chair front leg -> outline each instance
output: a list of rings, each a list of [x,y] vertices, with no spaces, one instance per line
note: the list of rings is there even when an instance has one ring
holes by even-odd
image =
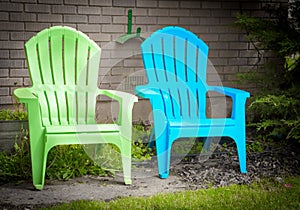
[[[158,136],[156,138],[156,152],[157,156],[158,166],[159,177],[163,179],[164,179],[168,178],[169,174],[170,162],[171,151],[171,147],[169,144],[169,137],[166,129],[165,131]]]
[[[236,134],[233,138],[236,144],[237,148],[238,156],[239,160],[240,168],[241,173],[247,173],[246,164],[246,140],[245,127],[239,127],[237,130],[236,128],[237,132]]]
[[[121,137],[122,139],[122,153],[121,151],[122,158],[122,162],[124,178],[124,181],[126,185],[130,185],[132,184],[131,175],[131,141],[128,141],[128,139]]]

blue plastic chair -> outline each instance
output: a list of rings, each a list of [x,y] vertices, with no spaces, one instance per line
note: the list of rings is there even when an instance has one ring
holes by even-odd
[[[237,146],[241,172],[246,174],[246,148],[245,125],[245,107],[246,99],[251,95],[247,92],[232,88],[217,86],[208,86],[206,83],[206,73],[208,53],[208,46],[193,33],[182,28],[173,26],[160,29],[154,33],[143,42],[141,46],[142,56],[146,73],[148,80],[148,84],[144,86],[137,86],[135,91],[140,97],[150,99],[154,121],[155,140],[158,163],[158,170],[160,178],[167,178],[169,174],[171,148],[174,141],[179,138],[186,137],[219,137],[224,136],[232,138],[235,142]],[[208,118],[206,115],[206,95],[208,91],[214,91],[225,95],[231,97],[232,101],[232,110],[230,118]]]

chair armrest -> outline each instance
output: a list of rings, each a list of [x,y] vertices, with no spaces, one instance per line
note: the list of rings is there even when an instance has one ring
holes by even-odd
[[[208,86],[208,91],[214,91],[231,97],[234,98],[238,96],[240,96],[246,98],[250,97],[250,93],[242,90],[233,88],[218,86]]]
[[[159,91],[160,90],[156,88],[152,88],[146,85],[144,86],[137,86],[135,89],[135,93],[139,96],[143,98],[147,98],[149,99],[153,97],[157,96],[161,97],[161,95]]]
[[[101,89],[100,89],[98,93],[99,94],[105,95],[109,97],[118,101],[120,100],[125,101],[127,101],[131,103],[138,102],[138,97],[135,96],[135,95],[128,93],[120,91],[113,90]]]
[[[14,91],[14,95],[20,103],[25,103],[28,114],[29,125],[29,129],[32,131],[35,131],[44,129],[42,125],[42,120],[40,108],[39,103],[37,96],[33,94],[31,88],[19,88]]]
[[[209,91],[214,91],[223,94],[232,98],[232,112],[231,117],[234,119],[238,119],[243,120],[245,117],[245,108],[246,100],[249,96],[250,98],[250,93],[245,91],[233,88],[218,86],[211,86],[206,89]]]
[[[163,111],[165,109],[163,100],[162,95],[159,88],[153,87],[151,87],[147,85],[143,86],[137,86],[135,90],[136,94],[143,98],[150,99],[150,102],[152,106],[152,111],[159,110]]]
[[[14,90],[14,95],[17,99],[19,102],[24,103],[29,103],[30,101],[37,100],[37,97],[32,93],[31,88],[19,88]]]
[[[166,109],[165,104],[163,100],[163,93],[158,89],[160,88],[151,87],[148,85],[144,85],[146,86],[137,86],[135,90],[136,94],[138,94],[140,97],[150,99],[150,101],[152,108],[152,114],[156,121],[160,122],[160,124],[156,124],[156,126],[154,126],[157,134],[162,132],[161,130],[166,124],[168,120],[165,113]],[[170,97],[166,97],[165,100],[170,100]]]
[[[124,136],[127,140],[131,140],[132,134],[132,112],[134,103],[138,101],[138,97],[132,94],[120,91],[113,90],[109,90],[99,89],[98,94],[107,96],[118,101],[119,103],[119,110],[118,125],[119,123],[121,130],[123,138]]]

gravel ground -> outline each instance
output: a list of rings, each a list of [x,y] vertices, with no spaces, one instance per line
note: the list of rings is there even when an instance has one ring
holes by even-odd
[[[240,173],[238,160],[236,155],[221,154],[213,155],[213,157],[207,161],[202,163],[193,159],[188,162],[184,162],[173,168],[173,173],[180,177],[188,185],[190,189],[198,189],[210,187],[218,187],[227,186],[231,184],[249,184],[255,181],[258,181],[262,178],[274,178],[278,181],[281,182],[284,177],[300,174],[300,161],[299,154],[287,150],[283,151],[258,153],[252,153],[247,156],[247,173],[245,174]]]
[[[138,165],[133,171],[133,183],[130,187],[123,184],[122,177],[117,174],[116,178],[108,177],[104,177],[86,176],[67,181],[51,181],[47,180],[43,191],[36,191],[30,182],[24,182],[20,184],[8,183],[0,185],[0,209],[31,209],[79,200],[102,200],[107,201],[121,197],[132,196],[147,196],[154,195],[158,193],[168,193],[185,190],[204,189],[208,187],[215,187],[226,186],[232,184],[249,184],[262,178],[273,178],[279,182],[283,182],[283,178],[288,176],[300,174],[300,162],[299,153],[290,148],[285,148],[259,153],[248,153],[247,162],[248,174],[241,174],[239,170],[239,163],[234,149],[220,150],[211,155],[209,159],[205,161],[199,161],[199,157],[187,157],[188,161],[180,161],[172,159],[170,177],[164,180],[158,178],[157,173],[157,164],[155,159]]]

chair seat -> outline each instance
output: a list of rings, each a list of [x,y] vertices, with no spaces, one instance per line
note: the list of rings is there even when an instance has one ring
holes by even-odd
[[[79,125],[64,125],[46,126],[46,133],[49,134],[58,134],[69,133],[108,133],[113,132],[115,133],[120,132],[120,126],[116,124],[81,124]]]
[[[234,119],[228,118],[209,118],[207,119],[193,120],[189,121],[175,120],[169,120],[169,126],[172,127],[210,127],[229,126],[233,126],[236,124]]]

